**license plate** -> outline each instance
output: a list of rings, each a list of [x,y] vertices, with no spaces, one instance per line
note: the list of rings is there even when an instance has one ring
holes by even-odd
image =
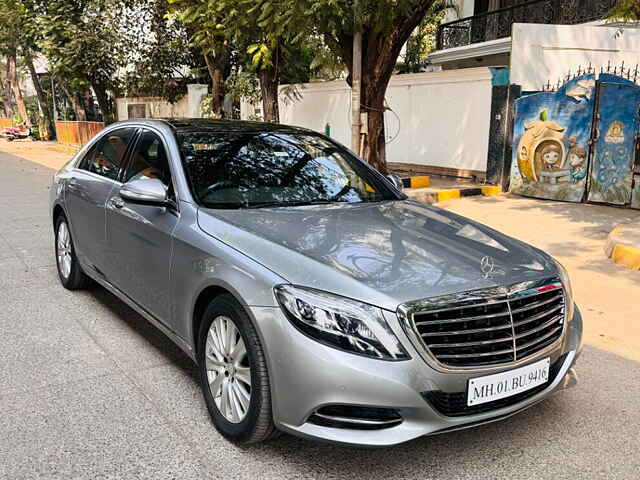
[[[468,383],[467,406],[473,406],[501,399],[524,392],[543,384],[548,381],[549,373],[550,359],[546,358],[535,363],[531,364],[512,370],[491,375],[470,379]]]

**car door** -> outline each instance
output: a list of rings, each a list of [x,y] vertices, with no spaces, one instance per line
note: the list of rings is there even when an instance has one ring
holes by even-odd
[[[123,128],[109,131],[93,145],[73,170],[65,186],[65,203],[74,240],[74,245],[77,253],[83,262],[92,266],[99,271],[103,269],[105,262],[104,254],[105,248],[105,204],[114,186],[118,185],[118,177],[122,163],[136,130],[135,128]]]
[[[112,190],[106,203],[106,232],[108,248],[111,252],[107,275],[111,282],[146,310],[165,323],[169,323],[171,310],[170,271],[173,245],[172,234],[179,220],[179,214],[174,192],[167,146],[161,136],[152,130],[143,129],[137,139],[121,176],[122,184],[134,179],[147,178],[158,178],[165,184],[172,204],[166,207],[133,203],[122,198],[119,193],[119,189]]]

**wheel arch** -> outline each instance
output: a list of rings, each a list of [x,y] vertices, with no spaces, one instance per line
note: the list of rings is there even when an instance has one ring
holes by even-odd
[[[53,208],[52,213],[52,218],[54,230],[56,225],[59,217],[63,215],[66,219],[66,215],[62,206],[58,203],[56,203]]]
[[[192,329],[191,334],[191,338],[195,360],[197,361],[198,336],[203,315],[209,304],[221,295],[230,295],[241,305],[243,305],[236,294],[229,289],[221,285],[213,284],[205,287],[201,290],[196,299],[192,311],[191,323]]]

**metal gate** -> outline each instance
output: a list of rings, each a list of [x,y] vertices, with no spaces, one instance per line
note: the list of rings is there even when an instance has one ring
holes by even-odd
[[[575,77],[553,92],[545,91],[524,96],[514,102],[514,145],[510,189],[514,193],[530,197],[577,202],[585,201],[610,204],[640,206],[640,192],[634,192],[634,166],[636,162],[637,140],[639,128],[640,87],[633,82],[617,75],[589,73]]]

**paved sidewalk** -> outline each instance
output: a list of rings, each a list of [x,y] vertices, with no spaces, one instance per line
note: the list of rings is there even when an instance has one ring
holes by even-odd
[[[12,155],[26,159],[54,170],[58,170],[65,165],[76,151],[73,147],[62,145],[56,142],[42,141],[18,140],[10,142],[0,138],[0,151]]]
[[[640,439],[638,400],[640,396],[640,363],[587,345],[578,366],[580,385],[509,419],[470,430],[420,439],[390,450],[350,449],[306,441],[286,435],[265,445],[239,448],[223,440],[211,426],[196,382],[192,363],[157,330],[115,297],[100,288],[71,293],[61,288],[55,273],[52,232],[47,199],[52,170],[0,152],[0,330],[3,339],[0,354],[0,479],[47,479],[325,479],[533,479],[574,480],[578,478],[626,479],[637,478],[640,465],[636,452]],[[480,217],[479,212],[500,227],[500,215],[492,216],[490,199],[478,197],[449,203]],[[602,270],[599,278],[605,279],[599,297],[587,295],[581,280],[575,283],[584,309],[597,308],[614,276]],[[603,308],[589,318],[601,315],[603,327],[636,297],[628,292],[618,311]],[[561,259],[571,258],[571,245],[558,245],[552,246]],[[585,221],[579,226],[599,237],[602,227]],[[561,221],[564,209],[546,211],[550,217]],[[515,202],[511,215],[517,215],[519,202]],[[605,268],[595,263],[588,268]]]
[[[491,197],[477,197],[441,203],[440,206],[469,217],[547,251],[565,265],[570,274],[576,300],[582,311],[585,322],[585,342],[640,362],[640,272],[628,269],[614,263],[605,253],[605,246],[609,232],[617,225],[640,221],[640,211],[603,206],[539,200],[509,195]]]

